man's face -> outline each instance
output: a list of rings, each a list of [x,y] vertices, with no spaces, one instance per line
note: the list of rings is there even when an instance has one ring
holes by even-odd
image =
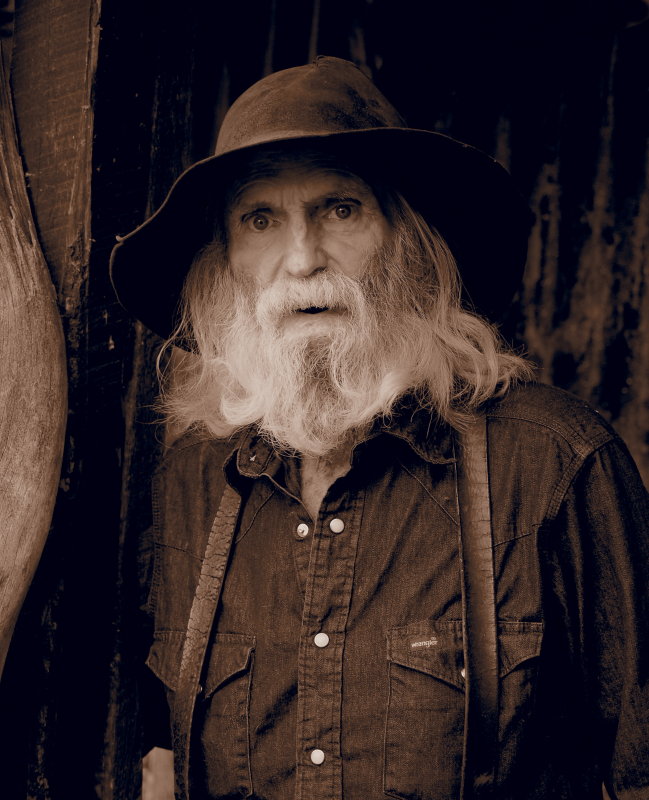
[[[204,408],[218,408],[218,429],[228,432],[252,423],[279,448],[319,456],[332,452],[353,432],[362,430],[378,416],[388,415],[399,397],[420,385],[427,375],[445,374],[434,329],[441,324],[431,311],[439,304],[440,284],[435,280],[437,252],[423,240],[418,218],[396,194],[385,188],[387,219],[373,191],[361,178],[330,166],[318,153],[308,162],[305,153],[287,163],[285,152],[265,154],[249,166],[248,172],[232,187],[223,221],[226,232],[199,256],[187,282],[191,322],[199,353]]]
[[[369,256],[381,246],[388,235],[389,225],[372,190],[362,179],[348,173],[325,169],[301,159],[285,165],[271,175],[255,179],[244,185],[231,202],[226,213],[226,225],[229,263],[234,273],[255,279],[260,288],[267,288],[276,282],[310,277],[319,273],[340,273],[350,277],[360,277]],[[330,329],[341,312],[332,307],[316,308],[297,309],[285,322],[285,331],[312,336]]]

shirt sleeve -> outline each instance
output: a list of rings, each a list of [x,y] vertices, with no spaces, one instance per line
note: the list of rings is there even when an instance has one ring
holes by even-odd
[[[139,596],[140,644],[137,661],[138,665],[138,692],[143,734],[143,755],[154,747],[171,748],[171,742],[169,708],[163,685],[153,674],[145,663],[153,637],[153,622],[149,599],[154,562],[153,529],[149,528],[139,538],[138,560]]]
[[[570,667],[577,680],[575,687],[582,709],[581,729],[612,800],[639,800],[649,795],[649,500],[640,476],[624,444],[616,437],[587,458],[567,492],[556,520],[554,591],[564,616],[569,645],[574,661]]]

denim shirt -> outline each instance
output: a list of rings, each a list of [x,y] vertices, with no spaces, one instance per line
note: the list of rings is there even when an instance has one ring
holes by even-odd
[[[379,424],[354,451],[351,472],[331,487],[314,522],[300,504],[295,463],[279,457],[250,429],[225,442],[191,434],[176,442],[154,478],[154,556],[145,569],[152,640],[146,664],[164,687],[172,722],[182,648],[206,542],[226,481],[243,497],[242,509],[205,664],[191,732],[191,800],[246,796],[280,800],[377,800],[381,797],[444,800],[458,795],[463,738],[464,695],[453,435],[427,414],[404,407],[389,425]],[[648,598],[649,506],[646,493],[624,445],[596,413],[576,398],[545,386],[526,385],[488,406],[487,421],[500,655],[498,798],[599,798],[604,780],[613,798],[649,798]],[[313,762],[314,749],[325,755],[321,764]]]

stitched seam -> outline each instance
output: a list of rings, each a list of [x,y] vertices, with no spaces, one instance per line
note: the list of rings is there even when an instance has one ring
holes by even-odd
[[[424,460],[430,464],[440,465],[454,463],[456,459],[442,455],[438,457],[426,453],[418,444],[402,434],[398,432],[387,430],[385,433],[404,442],[423,460]]]
[[[502,541],[494,542],[494,549],[496,548],[524,538],[527,538],[536,534],[541,526],[542,523],[539,523],[535,529],[535,530],[520,534],[516,535],[512,537]]]
[[[569,431],[554,426],[546,422],[526,416],[494,412],[489,412],[487,417],[493,419],[514,420],[528,423],[554,432],[574,450],[578,452],[582,457],[586,457],[609,441],[613,440],[615,435],[603,429],[599,435],[595,435],[591,440],[571,430],[572,436],[568,435]]]
[[[407,467],[400,460],[399,462],[400,466],[418,483],[430,498],[450,520],[455,526],[459,525],[458,520],[453,517],[447,509],[445,509],[429,490],[423,482]]]
[[[538,523],[535,529],[526,533],[521,534],[500,542],[494,543],[494,548],[498,547],[528,536],[537,534],[545,522],[554,519],[562,504],[569,489],[579,473],[584,467],[588,459],[592,457],[607,445],[614,440],[613,436],[591,452],[584,458],[577,454],[574,455],[563,476],[555,488],[550,499],[544,519]]]
[[[159,549],[158,532],[160,529],[160,524],[161,510],[158,495],[158,481],[155,476],[152,482],[152,542],[153,547],[152,558],[153,560],[150,584],[148,588],[145,604],[147,611],[155,617],[157,608],[157,600],[160,583],[161,574],[160,553]]]
[[[161,628],[155,630],[154,638],[158,638],[168,642],[169,639],[169,634],[179,634],[184,635],[185,631],[179,628]]]
[[[577,476],[585,466],[586,462],[607,445],[614,440],[612,436],[609,440],[604,442],[585,457],[581,459],[575,457],[571,462],[570,466],[575,468],[571,470],[567,470],[563,480],[557,486],[548,507],[547,519],[553,519],[559,511],[569,489]]]
[[[177,551],[187,555],[198,561],[202,560],[201,556],[197,555],[190,551],[175,545],[170,544],[166,542],[160,541],[156,541],[156,545],[159,547],[163,547],[168,549]]]
[[[258,515],[264,507],[274,495],[276,490],[274,486],[272,486],[269,495],[264,499],[255,512],[248,526],[244,530],[240,530],[239,535],[235,537],[235,543],[240,542],[243,537],[248,533],[255,522]]]

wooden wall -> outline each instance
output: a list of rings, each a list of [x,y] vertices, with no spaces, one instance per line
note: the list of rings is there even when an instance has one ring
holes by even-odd
[[[539,376],[593,401],[625,437],[647,480],[649,476],[649,300],[647,292],[649,107],[647,103],[649,24],[639,24],[647,7],[641,0],[541,0],[537,3],[364,0],[250,0],[246,3],[101,0],[25,0],[17,3],[12,70],[16,116],[38,234],[55,284],[67,342],[70,395],[67,442],[60,490],[48,544],[17,629],[0,690],[3,797],[67,800],[72,797],[135,798],[138,792],[137,732],[128,681],[136,651],[132,622],[134,539],[148,519],[148,478],[162,447],[150,405],[155,396],[153,365],[158,341],[117,307],[109,285],[106,263],[116,235],[134,227],[161,202],[173,180],[189,163],[210,153],[225,109],[238,94],[267,72],[305,62],[318,53],[351,58],[368,70],[413,126],[448,132],[495,155],[509,167],[536,214],[525,284],[503,327],[513,342],[524,342],[540,367]]]

